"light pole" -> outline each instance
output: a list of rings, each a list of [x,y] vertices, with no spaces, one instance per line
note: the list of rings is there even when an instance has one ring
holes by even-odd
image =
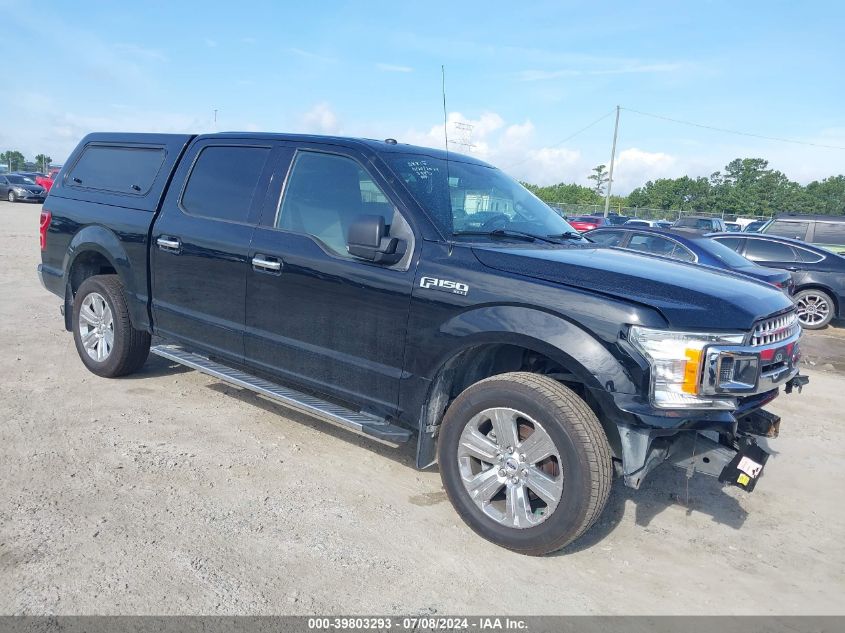
[[[620,106],[616,105],[616,114],[611,156],[607,190],[605,196],[604,217],[607,217],[609,213],[609,208],[613,179],[617,139],[620,113]]]

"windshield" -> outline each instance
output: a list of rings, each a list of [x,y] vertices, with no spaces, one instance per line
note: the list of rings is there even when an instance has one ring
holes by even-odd
[[[17,175],[10,175],[6,177],[11,184],[33,185],[36,183],[31,178]]]
[[[574,229],[557,213],[518,183],[496,168],[450,160],[447,167],[445,160],[422,155],[410,155],[396,154],[389,159],[390,165],[405,184],[416,200],[449,235],[472,234],[500,231],[499,236],[508,231],[546,237],[577,233]]]
[[[697,241],[698,246],[727,265],[732,268],[737,268],[753,266],[755,264],[737,253],[731,248],[711,239],[706,239]]]

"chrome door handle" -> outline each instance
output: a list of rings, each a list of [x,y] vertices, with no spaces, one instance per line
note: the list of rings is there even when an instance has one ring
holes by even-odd
[[[181,247],[181,242],[178,238],[174,238],[163,236],[157,238],[156,242],[158,246],[161,250],[172,251],[179,251]]]
[[[259,269],[263,271],[274,272],[280,272],[282,267],[281,262],[267,259],[261,255],[257,255],[251,259],[254,269]]]

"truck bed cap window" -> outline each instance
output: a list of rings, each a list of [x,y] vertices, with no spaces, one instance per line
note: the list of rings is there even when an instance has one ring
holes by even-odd
[[[129,195],[142,196],[149,191],[161,167],[165,157],[165,150],[160,147],[134,147],[98,144],[90,144],[84,150],[79,159],[71,169],[66,179],[66,185]]]

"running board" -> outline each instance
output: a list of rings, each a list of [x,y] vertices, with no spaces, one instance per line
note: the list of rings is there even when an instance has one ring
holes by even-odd
[[[198,354],[192,353],[177,345],[158,345],[150,348],[150,352],[157,355],[201,372],[236,386],[250,390],[265,396],[289,408],[343,428],[390,446],[395,447],[410,440],[411,432],[401,427],[389,423],[382,418],[363,412],[357,412],[344,407],[272,382],[257,377],[247,373],[218,363]]]

